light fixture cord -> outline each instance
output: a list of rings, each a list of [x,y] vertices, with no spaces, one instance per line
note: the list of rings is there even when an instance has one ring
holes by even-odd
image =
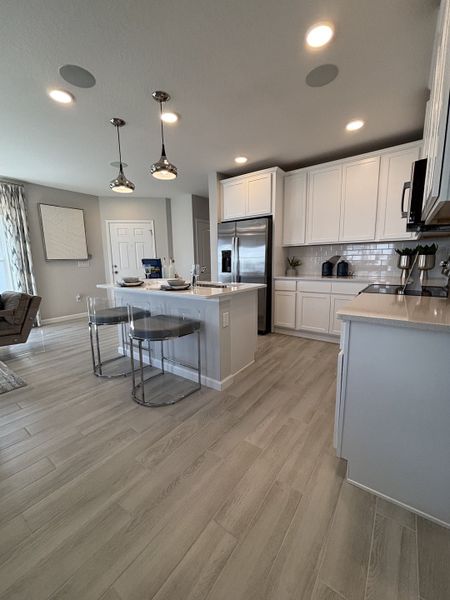
[[[120,137],[119,130],[119,126],[116,126],[117,132],[118,143],[119,155],[119,169],[122,174],[123,172],[123,168],[122,163],[121,152]]]
[[[162,116],[163,112],[163,103],[164,102],[160,101],[160,124],[161,130],[162,150],[162,156],[166,157],[165,145],[164,134],[164,129]]]

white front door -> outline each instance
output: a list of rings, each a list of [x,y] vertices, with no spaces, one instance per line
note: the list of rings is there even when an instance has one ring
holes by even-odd
[[[156,258],[156,253],[153,221],[125,221],[121,222],[115,221],[113,222],[109,221],[108,225],[110,245],[111,271],[111,278],[113,282],[124,277],[131,276],[141,277],[145,274],[142,264],[142,258]]]

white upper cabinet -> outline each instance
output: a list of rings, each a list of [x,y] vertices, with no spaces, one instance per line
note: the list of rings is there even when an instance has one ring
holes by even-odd
[[[307,172],[300,172],[285,177],[284,182],[283,224],[283,246],[294,246],[305,243],[306,219]]]
[[[379,170],[380,158],[376,157],[365,159],[343,165],[342,188],[341,223],[339,241],[373,241],[375,237]]]
[[[323,167],[318,169],[314,169],[309,172],[309,181],[307,197],[308,210],[306,241],[310,243],[328,243],[337,241],[339,237],[342,183],[342,165],[337,165],[332,167]]]
[[[272,172],[264,172],[262,173],[257,173],[221,181],[222,197],[222,216],[223,220],[235,219],[272,214]]]
[[[222,186],[222,194],[223,216],[224,219],[230,219],[244,217],[246,216],[247,206],[247,182],[243,180],[230,182]]]
[[[259,176],[250,177],[248,180],[248,191],[247,212],[247,216],[254,216],[267,214],[271,214],[272,204],[272,177],[271,173],[266,173]]]
[[[411,174],[412,163],[419,159],[420,151],[420,145],[418,144],[412,147],[384,154],[381,158],[380,176],[378,202],[378,222],[377,226],[378,232],[377,238],[381,240],[393,240],[410,239],[414,237],[414,233],[406,231],[406,219],[401,218],[401,203],[403,187],[404,183],[410,180]],[[408,198],[405,198],[405,211],[407,208],[408,202]]]

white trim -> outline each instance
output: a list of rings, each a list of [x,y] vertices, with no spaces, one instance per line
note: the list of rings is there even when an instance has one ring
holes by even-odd
[[[273,333],[275,333],[287,335],[320,341],[328,342],[336,344],[339,344],[340,340],[340,336],[335,335],[331,334],[317,334],[309,332],[302,330],[298,330],[286,329],[278,327],[273,327]]]
[[[44,325],[48,324],[61,322],[81,319],[85,318],[89,314],[86,312],[82,312],[84,313],[80,313],[69,315],[45,319],[42,319],[41,323]]]
[[[347,481],[353,485],[359,488],[369,492],[374,495],[379,497],[392,503],[429,520],[450,530],[450,524],[435,517],[429,514],[419,510],[407,504],[397,500],[391,497],[381,493],[374,489],[350,479],[347,474]]]
[[[201,382],[203,386],[217,390],[222,391],[229,387],[234,381],[237,375],[252,365],[256,361],[252,360],[252,361],[236,372],[222,380],[217,380],[201,374]],[[185,366],[177,365],[168,361],[164,363],[164,370],[193,381],[197,381],[198,376],[196,371]],[[161,366],[161,362],[159,358],[152,356],[152,365],[158,368]],[[144,348],[143,357],[143,362],[147,364],[146,357],[146,352]],[[122,346],[118,346],[118,352],[123,355],[123,350]],[[135,360],[139,360],[139,356],[137,351],[134,351]],[[128,354],[128,348],[126,353]]]
[[[110,228],[110,224],[119,223],[131,223],[150,224],[152,229],[153,247],[153,252],[156,258],[156,240],[154,219],[143,220],[141,219],[106,219],[105,222],[106,231],[107,253],[107,283],[114,284],[112,261],[111,236]]]

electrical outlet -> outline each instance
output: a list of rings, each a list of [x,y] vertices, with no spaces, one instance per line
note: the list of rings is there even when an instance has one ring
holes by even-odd
[[[82,295],[78,293],[75,297],[77,302],[81,302],[82,298]]]
[[[225,328],[229,326],[230,322],[230,317],[229,312],[223,312],[222,315],[222,327]]]

